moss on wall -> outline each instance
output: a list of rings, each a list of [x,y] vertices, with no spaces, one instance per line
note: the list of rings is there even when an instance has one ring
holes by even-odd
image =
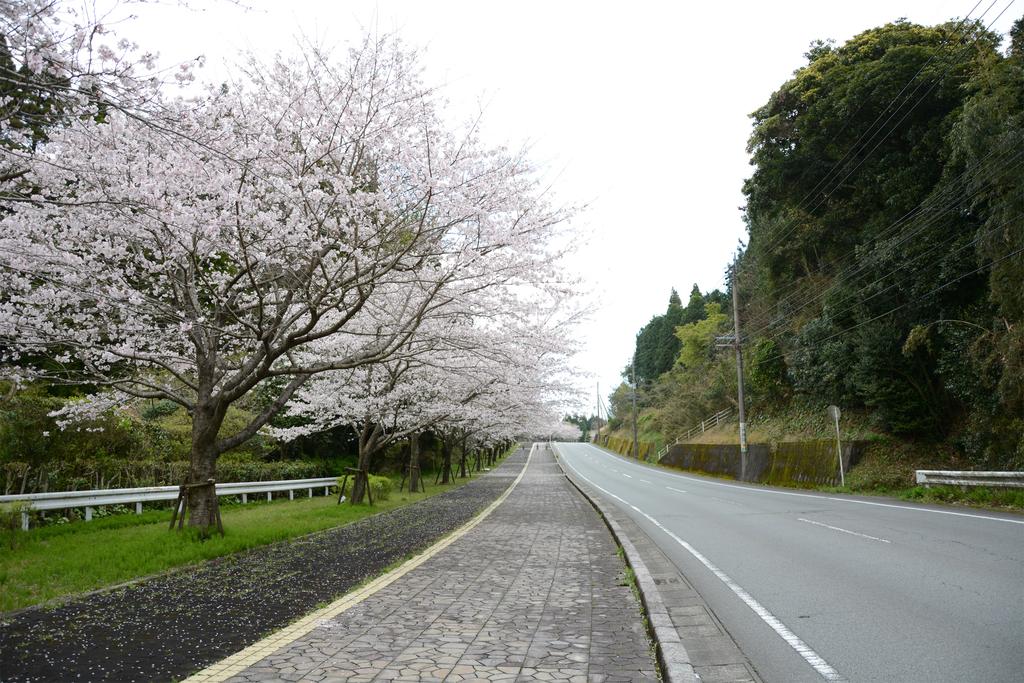
[[[602,436],[600,439],[601,444],[621,455],[629,457],[633,456],[633,443],[631,439],[627,439],[611,436]],[[647,460],[651,458],[655,452],[654,445],[652,442],[644,441],[639,441],[639,459],[643,460]]]
[[[840,480],[837,464],[835,441],[825,440],[799,441],[771,444],[748,444],[746,481],[792,486],[837,485]],[[722,444],[688,443],[673,446],[659,462],[672,467],[741,479],[740,449],[738,445]],[[844,469],[848,471],[851,466],[856,463],[863,448],[863,442],[845,442],[843,446]]]

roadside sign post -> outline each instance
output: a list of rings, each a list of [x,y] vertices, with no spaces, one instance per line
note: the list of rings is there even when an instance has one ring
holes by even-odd
[[[828,408],[828,414],[833,418],[836,430],[837,440],[837,455],[839,471],[841,479],[841,485],[845,488],[845,478],[842,459],[841,441],[839,425],[839,421],[841,414],[839,407],[831,404]]]

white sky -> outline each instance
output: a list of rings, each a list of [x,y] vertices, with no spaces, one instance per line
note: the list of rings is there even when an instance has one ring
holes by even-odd
[[[192,0],[190,9],[178,6],[132,7],[139,18],[118,28],[120,33],[161,54],[161,63],[169,64],[203,54],[209,61],[200,76],[217,81],[241,50],[267,54],[294,51],[299,35],[328,46],[354,42],[366,29],[397,33],[409,44],[423,48],[428,82],[444,85],[452,121],[462,121],[484,106],[484,138],[495,144],[531,144],[534,158],[547,167],[561,202],[589,207],[576,222],[585,245],[567,266],[585,278],[594,301],[593,320],[581,330],[587,347],[577,360],[592,413],[595,381],[607,397],[632,353],[635,334],[653,315],[664,311],[672,286],[685,300],[694,282],[704,291],[724,287],[724,270],[745,231],[740,212],[742,181],[751,173],[745,148],[750,129],[749,115],[804,62],[803,54],[812,40],[832,38],[840,43],[862,31],[901,17],[929,25],[970,13],[975,0],[744,1],[728,3],[640,2],[473,1],[243,0],[248,9],[220,0]],[[1013,5],[992,28],[1004,34],[1022,11]],[[1012,0],[996,0],[987,22]],[[983,0],[974,17],[984,12],[992,0]]]

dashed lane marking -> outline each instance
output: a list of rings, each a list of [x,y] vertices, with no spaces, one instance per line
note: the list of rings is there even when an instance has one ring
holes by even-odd
[[[680,479],[700,485],[716,486],[736,489],[752,493],[801,497],[819,500],[827,500],[845,503],[897,509],[910,511],[948,515],[973,519],[1024,525],[1024,519],[1015,519],[927,508],[876,502],[831,496],[827,496],[776,490],[751,486],[744,486],[703,480],[688,476],[669,472],[657,471],[659,475]],[[614,457],[606,452],[598,450],[601,454]]]
[[[768,610],[728,575],[692,546],[662,524],[656,519],[639,508],[598,485],[574,469],[576,474],[600,491],[619,501],[647,519],[688,552],[718,578],[738,597],[765,623],[771,628],[824,679],[830,681],[845,681],[842,675]]]
[[[857,532],[811,520],[803,518],[798,518],[798,521],[807,523],[840,532],[868,539],[885,543],[891,543],[891,541],[889,540]]]

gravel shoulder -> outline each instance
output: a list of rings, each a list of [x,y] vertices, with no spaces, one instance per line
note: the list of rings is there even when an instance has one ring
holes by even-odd
[[[109,591],[88,595],[52,608],[29,609],[0,622],[0,678],[4,681],[142,681],[179,679],[233,653],[359,585],[410,554],[416,553],[473,518],[511,484],[526,462],[526,452],[520,449],[493,471],[461,487],[413,505],[299,539],[266,546]]]

